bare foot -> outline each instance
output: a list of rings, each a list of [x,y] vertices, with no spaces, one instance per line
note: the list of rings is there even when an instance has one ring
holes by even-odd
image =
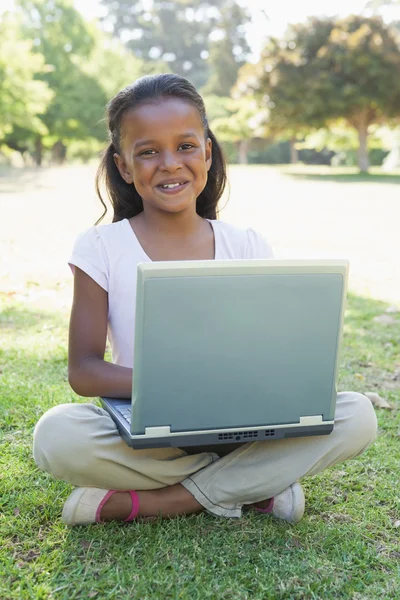
[[[190,514],[202,511],[203,507],[195,499],[180,483],[175,485],[155,490],[137,492],[139,499],[139,517],[156,517],[160,516],[164,518],[173,517],[182,514]],[[110,498],[103,507],[101,513],[101,521],[120,520],[125,520],[129,515],[132,509],[132,500],[129,492],[115,492]]]

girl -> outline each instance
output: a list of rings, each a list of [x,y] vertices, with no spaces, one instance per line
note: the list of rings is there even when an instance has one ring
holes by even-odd
[[[138,262],[168,260],[267,258],[273,254],[262,236],[252,229],[242,230],[216,220],[217,206],[226,182],[225,164],[220,147],[208,124],[203,101],[189,81],[172,73],[141,78],[117,94],[108,105],[109,144],[97,175],[97,190],[104,206],[99,185],[104,179],[114,212],[113,223],[91,228],[77,239],[70,261],[74,274],[74,295],[70,324],[69,351],[69,383],[80,396],[130,397],[132,377],[136,267]],[[137,517],[170,517],[204,510],[221,517],[241,517],[243,505],[291,522],[300,521],[304,511],[304,495],[299,479],[362,453],[376,436],[376,419],[370,400],[358,393],[344,392],[338,394],[334,429],[331,435],[245,443],[229,447],[225,445],[194,449],[174,448],[135,450],[125,444],[107,412],[93,404],[65,404],[52,408],[39,420],[34,433],[34,458],[40,468],[76,486],[64,505],[62,520],[70,526],[111,520],[131,521]],[[104,360],[107,330],[112,350],[113,363]]]

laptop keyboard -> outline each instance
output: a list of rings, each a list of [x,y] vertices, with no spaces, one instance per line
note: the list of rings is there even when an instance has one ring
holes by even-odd
[[[131,406],[127,406],[129,407],[118,407],[117,409],[118,411],[130,425],[131,423]]]

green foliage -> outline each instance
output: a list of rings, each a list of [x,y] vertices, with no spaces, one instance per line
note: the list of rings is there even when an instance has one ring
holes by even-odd
[[[243,26],[248,20],[245,10],[238,5],[235,0],[171,0],[167,2],[160,0],[129,2],[125,0],[102,0],[102,4],[107,10],[107,15],[104,19],[115,35],[125,42],[137,57],[147,62],[160,59],[167,62],[171,71],[188,78],[199,88],[205,85],[211,73],[218,71],[217,78],[207,88],[207,93],[228,93],[235,80],[237,72],[248,50]],[[218,80],[222,73],[224,77],[220,83]]]
[[[308,135],[304,141],[297,144],[298,148],[315,148],[318,150],[325,148],[329,148],[336,151],[349,150],[349,149],[356,150],[358,146],[358,139],[357,132],[353,129],[347,126],[345,122],[339,122],[334,123],[328,128],[322,128]]]
[[[154,73],[168,72],[169,68],[167,64],[160,61],[155,61],[151,63],[146,63],[138,58],[122,44],[119,40],[111,38],[108,34],[93,26],[91,30],[95,44],[88,60],[83,58],[79,62],[81,70],[99,83],[104,91],[107,101],[112,98],[115,94],[141,76]]]
[[[357,166],[358,160],[357,151],[353,149],[343,150],[336,153],[331,162],[332,167],[343,166],[348,166],[353,167]],[[388,154],[388,152],[380,148],[373,148],[368,151],[369,164],[372,166],[381,166],[384,160]]]
[[[358,15],[339,20],[311,18],[307,23],[291,26],[283,40],[273,38],[268,42],[257,65],[246,65],[241,72],[237,87],[238,92],[242,94],[256,93],[263,104],[270,109],[269,133],[306,134],[311,130],[325,126],[342,117],[359,133],[359,165],[362,170],[369,168],[366,156],[368,129],[373,124],[396,118],[400,115],[400,51],[398,34],[396,30],[384,24],[381,18],[365,18]]]
[[[23,154],[27,152],[33,154],[35,147],[35,139],[39,136],[44,140],[48,138],[47,131],[48,131],[42,120],[35,114],[32,121],[27,121],[25,114],[23,121],[25,126],[15,125],[14,126],[11,131],[4,136],[3,141],[8,147]],[[37,119],[40,124],[39,128],[32,127]]]
[[[203,98],[206,109],[208,119],[209,123],[213,122],[216,118],[228,117],[230,114],[229,106],[230,98],[225,96],[211,95],[204,95]]]
[[[249,163],[252,164],[286,164],[290,163],[290,146],[288,141],[278,141],[274,143],[270,143],[265,140],[254,140],[251,145],[248,155]]]
[[[94,48],[94,36],[78,11],[73,7],[72,0],[20,0],[20,10],[23,20],[26,37],[35,39],[36,46],[43,55],[49,70],[41,77],[55,93],[53,99],[42,118],[51,134],[61,138],[81,139],[90,136],[103,138],[105,134],[104,126],[99,122],[107,99],[100,82],[86,73],[81,66],[83,62],[88,60]]]
[[[248,158],[249,142],[253,138],[261,134],[263,130],[263,123],[265,120],[265,112],[259,109],[256,101],[247,97],[235,99],[225,98],[219,107],[221,116],[216,117],[210,121],[210,127],[220,141],[225,143],[238,145],[238,156],[234,156],[242,163],[248,163]],[[218,105],[214,101],[214,107],[218,109]],[[226,114],[221,114],[223,108]]]
[[[0,21],[0,140],[11,135],[18,128],[22,128],[29,124],[30,130],[39,134],[45,134],[47,130],[45,125],[38,115],[44,112],[53,98],[53,94],[46,82],[36,79],[45,76],[46,68],[44,57],[36,51],[32,40],[23,38],[19,19],[7,12]]]
[[[164,63],[156,62],[150,67],[137,58],[119,42],[100,30],[97,23],[88,23],[74,7],[73,0],[18,0],[17,11],[18,18],[0,24],[0,34],[4,28],[4,35],[0,35],[0,68],[5,84],[0,92],[0,110],[7,126],[0,125],[0,134],[7,145],[20,152],[35,155],[37,162],[41,163],[43,153],[58,150],[72,140],[89,140],[82,156],[86,156],[95,139],[105,141],[106,129],[103,118],[105,105],[114,94],[137,78],[155,69],[159,72],[169,69]],[[70,155],[76,156],[72,149]]]
[[[306,137],[304,141],[297,143],[297,147],[300,151],[300,159],[304,162],[305,151],[316,150],[320,152],[326,149],[332,150],[337,153],[332,159],[332,166],[338,166],[342,165],[355,166],[359,163],[357,154],[358,144],[358,139],[357,132],[347,124],[345,120],[339,120],[331,124],[330,128],[322,128],[312,133]],[[380,127],[374,126],[369,137],[369,148],[368,152],[369,164],[372,166],[380,166],[393,144],[393,138],[395,132],[386,127]]]
[[[336,22],[324,46],[319,49],[317,56],[319,77],[314,89],[318,93],[325,92],[326,108],[329,118],[345,117],[351,125],[358,130],[373,123],[378,123],[385,119],[396,117],[400,114],[400,80],[397,76],[400,69],[400,57],[399,38],[395,30],[384,24],[379,17],[368,19],[353,16]],[[326,68],[332,73],[329,81],[326,76]]]
[[[238,149],[237,144],[236,144],[232,142],[220,142],[224,155],[225,159],[229,165],[232,164],[236,164],[239,162],[238,157]]]
[[[68,159],[73,161],[75,160],[80,162],[87,163],[92,159],[100,156],[101,153],[104,148],[104,145],[105,144],[94,138],[86,138],[83,140],[73,140],[68,144],[67,155]]]
[[[262,130],[262,125],[266,117],[264,111],[260,111],[256,101],[246,97],[238,99],[222,98],[221,97],[219,107],[217,102],[213,101],[214,114],[217,114],[217,108],[220,114],[210,119],[210,126],[213,131],[221,141],[228,142],[238,142],[256,137]]]
[[[322,128],[309,134],[304,141],[296,144],[298,149],[305,148],[314,148],[319,151],[324,148],[328,148],[335,151],[358,150],[358,138],[357,131],[349,126],[347,122],[343,119],[332,123],[328,128]],[[369,135],[369,149],[381,149],[383,145],[381,129],[375,126]]]
[[[217,30],[219,39],[210,42],[209,51],[209,56],[207,61],[210,67],[210,74],[207,83],[201,91],[203,94],[207,94],[223,96],[229,96],[232,89],[237,79],[239,69],[245,62],[250,50],[246,39],[244,35],[244,26],[250,19],[244,8],[233,1],[227,1],[221,8],[218,24],[219,29]]]

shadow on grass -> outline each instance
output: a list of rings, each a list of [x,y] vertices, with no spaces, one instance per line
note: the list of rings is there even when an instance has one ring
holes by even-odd
[[[328,171],[319,173],[317,172],[297,171],[288,169],[284,169],[281,173],[285,176],[299,180],[323,182],[346,183],[365,183],[388,184],[400,184],[400,174],[373,173],[365,174],[361,174],[356,172],[352,173],[331,173]]]

